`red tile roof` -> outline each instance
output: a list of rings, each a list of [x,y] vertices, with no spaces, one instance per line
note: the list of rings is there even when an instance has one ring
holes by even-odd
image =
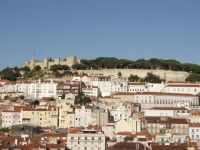
[[[190,110],[184,107],[154,107],[149,109],[154,110]]]
[[[200,123],[192,123],[194,124],[190,124],[189,127],[194,128],[200,128]]]
[[[196,96],[191,94],[177,93],[171,93],[157,92],[136,92],[138,93],[134,93],[134,95],[150,95],[165,96],[179,96],[192,97],[196,97]]]

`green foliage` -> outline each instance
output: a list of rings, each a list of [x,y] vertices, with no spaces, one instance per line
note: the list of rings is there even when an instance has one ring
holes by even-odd
[[[34,67],[34,71],[40,71],[41,69],[42,68],[38,65]]]
[[[72,65],[72,69],[77,70],[85,70],[87,68],[82,64],[74,64],[76,65]]]
[[[85,105],[91,102],[91,101],[90,97],[86,96],[82,93],[81,93],[76,97],[75,102],[75,104]]]
[[[10,97],[6,95],[5,97],[4,95],[4,100],[8,100],[9,98]]]
[[[66,65],[52,65],[50,69],[51,71],[55,72],[61,70],[59,71],[64,70],[70,70],[70,67]]]
[[[16,81],[17,79],[21,77],[21,75],[18,68],[17,67],[13,68],[10,68],[8,67],[4,69],[0,72],[0,76],[4,79],[11,80],[12,81]]]
[[[30,70],[30,68],[26,66],[19,69],[22,71],[29,72]]]
[[[118,77],[121,78],[122,77],[122,73],[120,72],[118,72]]]
[[[141,78],[136,75],[133,75],[131,74],[128,79],[130,82],[137,82],[141,81]]]
[[[7,133],[9,133],[10,129],[8,128],[0,128],[0,132]]]
[[[190,74],[186,79],[187,82],[200,82],[200,74]]]
[[[198,74],[200,74],[200,67],[199,65],[191,64],[183,64],[176,60],[171,59],[167,60],[160,59],[156,58],[154,58],[147,60],[143,59],[139,59],[135,61],[124,59],[120,59],[112,57],[101,57],[94,59],[90,60],[84,59],[81,60],[81,64],[78,64],[71,67],[75,70],[94,69],[115,69],[113,68],[120,69],[161,69],[165,70],[182,71],[190,72]]]
[[[161,81],[159,76],[155,75],[152,73],[147,73],[147,75],[144,79],[144,81],[152,83],[160,83]]]
[[[20,95],[18,98],[22,100],[24,100],[25,96],[24,95]]]

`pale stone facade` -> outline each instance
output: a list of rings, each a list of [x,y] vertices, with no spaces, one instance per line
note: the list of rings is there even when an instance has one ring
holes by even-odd
[[[1,113],[2,117],[1,115],[2,119],[1,117],[2,121],[2,127],[11,127],[12,125],[21,124],[22,122],[22,116],[20,111],[2,111]]]
[[[72,65],[80,63],[80,61],[77,57],[73,56],[68,56],[70,57],[66,57],[64,60],[60,60],[60,58],[54,59],[53,60],[45,59],[43,61],[31,60],[27,62],[26,62],[24,66],[26,66],[30,68],[31,70],[34,69],[35,66],[40,66],[42,70],[50,70],[51,66],[56,65],[66,65],[70,67],[72,67]]]
[[[132,132],[136,133],[141,131],[141,124],[142,126],[141,120],[132,118],[133,117],[131,117],[127,119],[123,119],[117,122],[116,121],[115,128],[115,133],[122,132]]]
[[[104,150],[106,149],[105,144],[105,133],[104,135],[101,131],[97,131],[93,129],[90,130],[86,129],[78,132],[71,132],[70,134],[70,130],[67,136],[67,145],[69,149],[74,150]]]

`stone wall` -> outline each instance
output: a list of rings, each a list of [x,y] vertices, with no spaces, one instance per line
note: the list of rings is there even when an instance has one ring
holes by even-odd
[[[103,69],[101,70],[75,70],[72,72],[78,72],[79,74],[84,73],[90,75],[111,75],[118,76],[118,72],[121,72],[123,77],[128,77],[132,74],[134,75],[138,75],[140,77],[144,78],[147,74],[148,73],[152,73],[156,75],[160,76],[161,79],[166,79],[166,81],[174,81],[181,82],[185,81],[186,77],[190,74],[187,72],[177,71],[159,70],[140,69]]]

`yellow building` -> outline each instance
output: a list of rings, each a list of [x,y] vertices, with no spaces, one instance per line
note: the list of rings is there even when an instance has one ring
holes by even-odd
[[[50,106],[48,107],[40,107],[33,109],[29,107],[25,107],[21,109],[22,119],[22,123],[30,123],[41,126],[42,127],[57,127],[58,125],[58,109],[55,107]]]

